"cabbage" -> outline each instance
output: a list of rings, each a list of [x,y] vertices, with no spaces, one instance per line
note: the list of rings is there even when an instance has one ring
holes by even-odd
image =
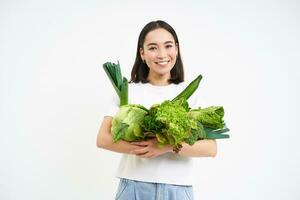
[[[144,116],[148,113],[147,109],[140,105],[130,104],[126,104],[128,105],[121,106],[119,111],[118,112],[114,117],[112,123],[111,131],[113,135],[113,142],[117,142],[117,141],[122,139],[123,140],[131,142],[132,141],[139,141],[144,140],[145,136],[144,137],[142,126],[144,118]]]

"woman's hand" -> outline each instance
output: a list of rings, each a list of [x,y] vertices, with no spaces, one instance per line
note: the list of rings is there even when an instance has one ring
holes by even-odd
[[[173,150],[172,146],[170,145],[166,145],[163,147],[159,147],[158,144],[157,139],[155,138],[145,141],[137,142],[132,142],[130,143],[136,145],[139,147],[132,151],[132,154],[134,154],[140,157],[141,158],[153,158],[166,153],[168,152],[172,152]]]

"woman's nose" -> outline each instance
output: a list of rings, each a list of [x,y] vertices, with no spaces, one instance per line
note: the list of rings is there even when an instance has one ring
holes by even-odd
[[[158,52],[157,57],[160,58],[165,58],[166,57],[166,53],[165,49],[162,48],[158,50]]]

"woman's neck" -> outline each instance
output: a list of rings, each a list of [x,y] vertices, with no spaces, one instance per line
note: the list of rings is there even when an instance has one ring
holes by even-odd
[[[149,73],[147,80],[148,80],[150,84],[159,86],[168,85],[169,85],[169,81],[168,81],[170,78],[170,74],[162,75],[163,76],[158,75],[155,75],[151,73]]]

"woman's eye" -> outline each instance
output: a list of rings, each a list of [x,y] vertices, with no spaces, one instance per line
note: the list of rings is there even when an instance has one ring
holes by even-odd
[[[166,48],[172,48],[174,46],[172,45],[166,45]]]
[[[151,51],[156,49],[156,47],[150,47],[149,50],[151,50]]]

